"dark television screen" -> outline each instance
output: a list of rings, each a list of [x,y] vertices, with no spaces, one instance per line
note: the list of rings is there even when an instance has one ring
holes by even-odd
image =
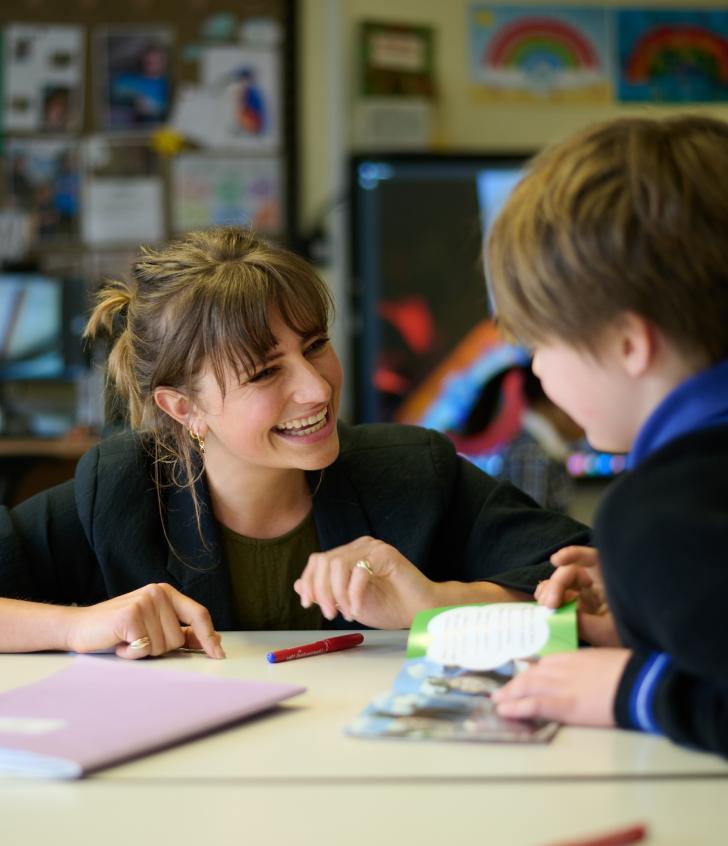
[[[31,380],[72,378],[84,364],[84,354],[80,337],[83,327],[85,299],[82,283],[33,273],[0,273],[0,380]]]
[[[353,241],[354,313],[357,318],[355,417],[364,422],[401,419],[408,402],[488,314],[488,303],[481,257],[483,237],[506,196],[521,176],[524,157],[403,155],[359,156],[353,160]]]

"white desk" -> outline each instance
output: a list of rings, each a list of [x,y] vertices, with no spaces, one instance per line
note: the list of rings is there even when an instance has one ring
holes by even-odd
[[[728,843],[728,764],[717,757],[681,749],[662,739],[629,732],[564,728],[548,746],[456,744],[352,739],[342,729],[375,694],[388,689],[404,658],[405,632],[366,632],[364,645],[353,650],[276,665],[266,664],[266,651],[312,640],[311,633],[230,633],[223,638],[228,659],[218,663],[197,655],[178,654],[144,665],[225,676],[276,680],[305,684],[309,691],[266,715],[226,731],[104,771],[81,782],[61,784],[0,780],[0,844],[101,843],[107,846],[153,843],[159,838],[218,844],[370,844],[439,844],[463,835],[500,846],[535,846],[644,819],[655,833],[648,843],[693,846]],[[0,656],[0,690],[40,678],[70,660],[66,655]]]

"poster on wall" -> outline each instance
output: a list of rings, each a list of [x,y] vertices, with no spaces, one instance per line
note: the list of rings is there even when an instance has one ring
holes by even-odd
[[[163,240],[165,236],[163,205],[163,186],[156,155],[143,140],[137,137],[125,139],[97,136],[88,139],[84,147],[84,166],[82,234],[84,242],[92,246],[112,246],[143,243],[148,244]]]
[[[187,139],[211,149],[252,152],[275,152],[281,145],[279,78],[279,55],[273,50],[231,46],[204,48],[200,60],[201,83],[180,86],[170,124]]]
[[[173,48],[173,38],[171,30],[161,27],[130,28],[119,27],[98,31],[95,38],[94,63],[94,76],[97,81],[97,109],[100,128],[108,130],[129,130],[155,128],[167,122],[172,102],[172,79],[171,64]]]
[[[232,46],[222,46],[205,49],[201,63],[202,84],[210,91],[215,92],[221,107],[220,131],[224,136],[217,145],[249,150],[273,150],[280,145],[280,111],[278,54],[274,50]]]
[[[728,101],[728,10],[695,11],[672,9],[624,9],[617,12],[618,51],[619,55],[618,98],[625,102],[658,102],[671,103]]]
[[[7,27],[4,32],[4,129],[14,131],[63,133],[79,130],[82,124],[84,51],[83,31],[81,27],[16,24]]]
[[[470,74],[477,96],[488,101],[503,102],[581,102],[602,103],[613,99],[607,11],[602,8],[564,8],[474,5],[469,9]]]
[[[78,231],[79,205],[79,155],[78,146],[75,142],[59,139],[18,138],[6,140],[6,181],[11,207],[29,213],[34,241],[43,244],[76,239]]]
[[[282,204],[282,168],[279,158],[228,156],[218,156],[203,154],[184,154],[175,158],[173,165],[172,190],[172,214],[173,228],[176,233],[217,225],[249,225],[258,233],[280,233],[284,225]]]
[[[364,96],[395,96],[432,98],[435,93],[434,68],[434,31],[432,27],[394,24],[387,22],[366,21],[361,24],[360,36],[361,42],[361,91]]]

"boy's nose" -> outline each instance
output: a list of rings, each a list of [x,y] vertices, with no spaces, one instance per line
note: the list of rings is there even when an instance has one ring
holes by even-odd
[[[531,363],[531,367],[532,371],[536,376],[540,378],[539,360],[539,356],[538,351],[534,351]]]

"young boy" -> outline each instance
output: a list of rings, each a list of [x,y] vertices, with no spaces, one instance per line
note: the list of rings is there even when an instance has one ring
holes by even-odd
[[[546,393],[583,427],[592,446],[610,451],[630,451],[630,471],[613,486],[596,516],[595,533],[610,616],[582,615],[582,634],[597,645],[613,643],[622,648],[586,649],[542,659],[493,696],[502,716],[543,717],[584,725],[615,725],[665,734],[675,741],[728,755],[728,484],[728,123],[693,115],[662,120],[627,118],[590,129],[541,154],[509,199],[489,236],[488,271],[497,312],[506,329],[534,349],[533,367]],[[597,561],[563,549],[554,576],[536,592],[540,601],[552,606],[575,594],[592,601],[601,578]]]

